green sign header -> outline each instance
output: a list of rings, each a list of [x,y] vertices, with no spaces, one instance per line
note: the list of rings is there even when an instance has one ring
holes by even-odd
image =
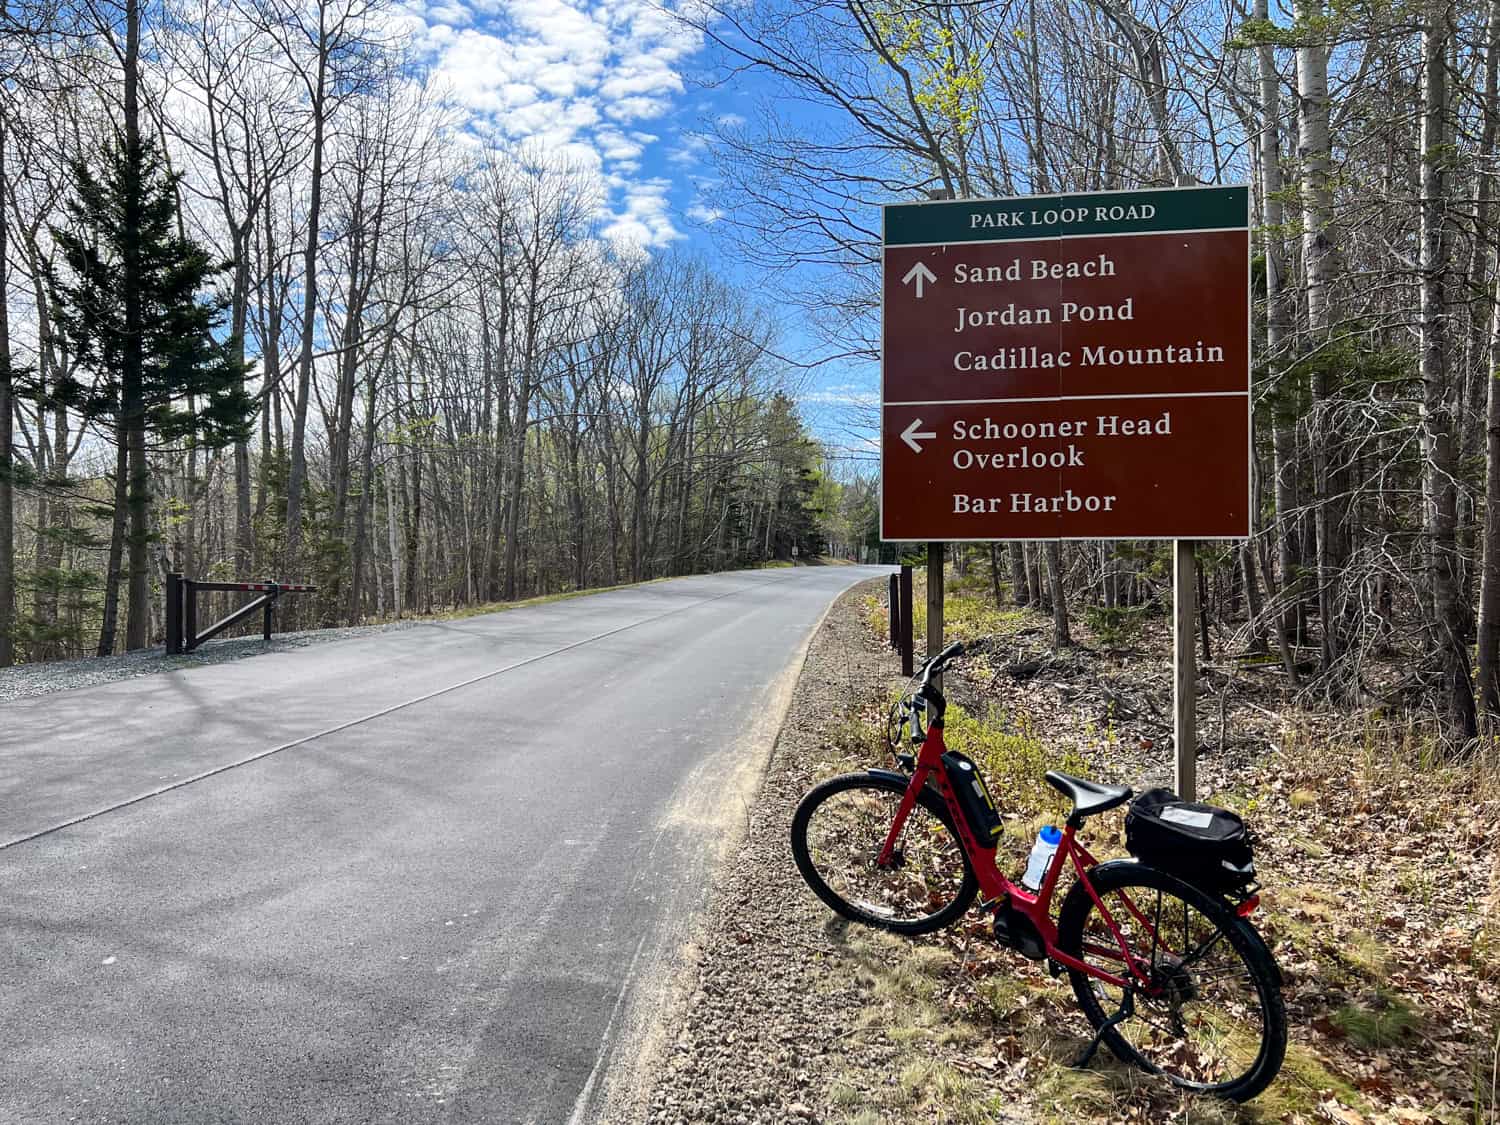
[[[1138,234],[1172,231],[1246,229],[1248,225],[1249,192],[1246,186],[1216,187],[1188,188],[885,205],[884,210],[884,242],[886,246],[986,242],[1091,235]]]

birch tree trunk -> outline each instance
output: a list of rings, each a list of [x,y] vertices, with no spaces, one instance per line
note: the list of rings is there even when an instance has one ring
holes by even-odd
[[[1284,232],[1283,180],[1280,149],[1281,81],[1275,63],[1274,47],[1263,42],[1257,52],[1262,124],[1259,140],[1259,161],[1267,310],[1266,317],[1266,366],[1272,377],[1291,378],[1280,373],[1287,364],[1292,312],[1288,298]],[[1272,426],[1274,493],[1278,527],[1277,543],[1284,607],[1277,617],[1277,639],[1288,681],[1294,688],[1300,682],[1290,641],[1302,631],[1296,625],[1304,603],[1299,595],[1291,513],[1296,509],[1294,436],[1288,423],[1290,412],[1282,400],[1289,389],[1279,387],[1273,397]],[[1254,15],[1259,20],[1269,19],[1268,0],[1255,0]],[[1253,582],[1253,567],[1248,556],[1245,561],[1247,582]]]
[[[1301,165],[1302,243],[1308,332],[1301,352],[1310,353],[1325,343],[1330,322],[1329,289],[1335,265],[1334,247],[1330,237],[1332,226],[1329,141],[1330,115],[1327,72],[1329,48],[1311,37],[1297,48],[1299,155]],[[1333,429],[1328,402],[1328,376],[1321,366],[1312,379],[1312,437],[1310,455],[1313,470],[1315,565],[1322,643],[1321,668],[1327,673],[1339,657],[1338,625],[1334,610],[1333,587],[1337,574],[1333,538],[1336,529],[1330,502],[1329,450]],[[1299,24],[1316,28],[1324,15],[1322,0],[1297,0],[1296,13]]]

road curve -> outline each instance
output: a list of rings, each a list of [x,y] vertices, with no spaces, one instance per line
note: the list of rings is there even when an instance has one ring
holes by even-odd
[[[805,642],[833,597],[875,568],[822,567],[695,577],[0,705],[0,1123],[583,1122],[596,1116],[609,1076],[632,1051],[620,1034],[656,996],[652,970],[669,964],[707,890],[706,878],[773,738]]]

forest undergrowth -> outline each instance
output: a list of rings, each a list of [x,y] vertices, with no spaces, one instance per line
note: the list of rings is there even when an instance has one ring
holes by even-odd
[[[883,1103],[851,1102],[843,1122],[1005,1120],[1003,1107],[1025,1105],[1054,1120],[1400,1123],[1500,1121],[1500,774],[1493,751],[1446,756],[1420,726],[1389,715],[1293,707],[1272,669],[1225,660],[1201,668],[1199,798],[1240,811],[1256,834],[1257,866],[1266,890],[1252,919],[1270,942],[1284,975],[1291,1041],[1282,1074],[1269,1090],[1243,1109],[1185,1096],[1101,1053],[1088,1071],[1069,1067],[1088,1035],[1066,983],[995,944],[978,912],[949,932],[917,943],[855,928],[847,936],[871,999],[863,1019],[869,1031],[903,1044],[905,1064]],[[981,763],[1006,818],[1005,870],[1017,872],[1038,826],[1066,814],[1060,798],[1040,778],[1048,767],[1141,787],[1170,782],[1170,638],[1162,621],[1141,620],[1128,638],[1108,629],[1078,629],[1076,646],[1050,652],[1050,620],[1030,610],[996,608],[985,590],[958,580],[948,591],[947,637],[971,642],[971,653],[946,683],[951,700],[948,741]],[[886,757],[881,708],[870,707],[839,726],[829,773]],[[1123,853],[1123,809],[1089,820],[1087,838],[1100,858]],[[886,643],[886,605],[867,598],[868,643]]]

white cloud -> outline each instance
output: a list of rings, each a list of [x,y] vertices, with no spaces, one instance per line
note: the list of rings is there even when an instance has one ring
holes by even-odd
[[[688,134],[669,155],[669,160],[678,164],[694,164],[699,162],[708,151],[708,140],[700,134]]]
[[[617,244],[633,245],[646,248],[663,248],[684,236],[672,224],[667,192],[670,185],[666,180],[652,179],[627,184],[624,189],[624,210],[610,217],[602,232],[604,236]]]
[[[705,225],[709,225],[718,221],[724,217],[724,212],[716,208],[706,207],[699,203],[695,203],[688,207],[686,214],[689,219]]]
[[[799,402],[833,405],[857,405],[861,406],[876,405],[880,403],[880,392],[866,388],[860,384],[846,383],[832,385],[821,390],[808,392],[799,396]]]
[[[606,235],[617,242],[657,248],[682,237],[671,222],[666,181],[639,179],[647,151],[660,137],[638,126],[669,114],[685,90],[680,65],[702,46],[701,37],[652,0],[407,0],[398,17],[412,26],[417,52],[467,115],[470,136],[533,142],[598,172],[601,188],[609,188],[612,202],[604,217]]]

